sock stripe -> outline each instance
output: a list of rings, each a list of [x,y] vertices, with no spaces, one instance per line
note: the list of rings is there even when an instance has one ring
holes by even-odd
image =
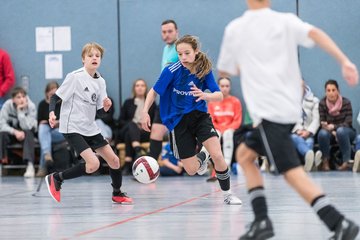
[[[265,198],[265,193],[264,189],[254,189],[256,190],[251,190],[253,191],[249,192],[249,196],[251,202],[252,201],[257,198],[261,197]]]
[[[323,208],[330,205],[330,200],[326,197],[325,196],[317,200],[315,204],[312,207],[316,213]]]
[[[216,171],[216,175],[219,180],[225,180],[229,178],[230,178],[229,169],[228,169],[224,172],[220,172],[220,173]]]

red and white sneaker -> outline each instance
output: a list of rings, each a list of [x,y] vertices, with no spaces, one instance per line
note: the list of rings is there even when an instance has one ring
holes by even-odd
[[[133,203],[133,199],[127,196],[125,192],[121,192],[117,193],[113,193],[112,200],[113,203],[128,205],[134,204]]]
[[[55,179],[54,178],[54,173],[45,176],[45,181],[47,185],[48,190],[50,194],[55,201],[60,202],[61,198],[60,192],[61,188],[61,186],[62,182]]]

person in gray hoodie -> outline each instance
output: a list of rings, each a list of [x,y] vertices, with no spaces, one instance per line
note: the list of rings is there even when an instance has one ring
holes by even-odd
[[[11,98],[5,102],[0,112],[0,158],[3,163],[8,163],[7,145],[18,142],[23,143],[23,160],[28,163],[24,177],[35,177],[34,163],[35,151],[34,133],[36,132],[37,124],[37,112],[35,104],[30,99],[24,89],[20,87],[15,87],[12,91]]]
[[[299,154],[305,159],[304,171],[311,171],[314,164],[314,153],[313,149],[314,141],[314,136],[318,130],[320,125],[319,106],[319,98],[315,97],[311,90],[309,86],[303,81],[302,85],[303,87],[302,112],[302,116],[296,124],[293,129],[291,137]]]

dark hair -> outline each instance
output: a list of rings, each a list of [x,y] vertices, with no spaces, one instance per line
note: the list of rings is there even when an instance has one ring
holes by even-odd
[[[25,97],[27,94],[27,93],[25,89],[19,86],[15,87],[11,92],[12,99],[13,98],[17,96],[15,95],[19,95],[17,94],[22,93]]]
[[[45,93],[47,93],[51,91],[51,90],[55,88],[59,88],[59,84],[55,81],[51,81],[46,85],[45,89]]]
[[[177,46],[182,43],[185,43],[190,45],[194,51],[199,51],[197,55],[195,56],[195,60],[192,64],[192,66],[195,72],[196,77],[202,81],[203,77],[208,74],[211,70],[212,68],[212,64],[208,57],[207,58],[206,54],[200,51],[200,43],[198,39],[198,37],[190,35],[185,35],[179,39],[175,42],[176,48],[177,50]]]
[[[174,20],[170,19],[163,21],[161,25],[162,26],[170,23],[174,24],[176,31],[178,29],[177,26],[176,22]]]
[[[145,97],[147,96],[148,88],[147,83],[143,78],[139,78],[137,79],[133,82],[132,91],[132,97],[136,97],[135,89],[136,83],[137,85],[137,82],[141,81],[145,83],[146,90],[145,93]]]
[[[329,79],[325,84],[325,89],[326,89],[328,85],[335,85],[336,89],[339,90],[339,87],[337,81],[332,79]]]
[[[217,80],[218,85],[219,84],[221,80],[225,79],[229,81],[231,85],[231,79],[228,77],[219,77]]]

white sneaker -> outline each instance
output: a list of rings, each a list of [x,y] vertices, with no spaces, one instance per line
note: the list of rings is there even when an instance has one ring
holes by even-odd
[[[32,163],[28,163],[26,170],[23,176],[27,178],[34,178],[35,176],[35,171],[34,167]]]
[[[225,194],[224,197],[224,203],[228,205],[242,205],[242,201],[237,197],[232,194],[233,193],[227,193],[229,194]]]
[[[197,156],[200,155],[206,156],[205,157],[204,161],[203,159],[198,157],[198,160],[199,158],[201,162],[202,160],[202,162],[198,170],[197,171],[198,175],[202,175],[205,174],[208,170],[208,163],[210,158],[210,154],[208,152],[205,148],[206,147],[202,147],[201,151],[197,154]]]
[[[309,150],[305,155],[305,162],[304,169],[306,172],[310,172],[313,167],[314,163],[314,154],[313,150]]]
[[[359,150],[357,151],[356,152],[353,166],[353,172],[360,172],[360,150]]]
[[[317,167],[321,164],[322,160],[322,152],[319,150],[318,150],[315,155],[315,167]]]

